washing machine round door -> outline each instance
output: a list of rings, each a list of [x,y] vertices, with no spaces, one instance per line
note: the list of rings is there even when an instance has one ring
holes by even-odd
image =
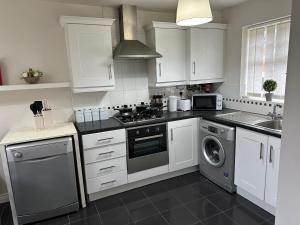
[[[206,161],[211,165],[215,167],[220,167],[224,164],[225,160],[225,152],[223,147],[221,143],[216,137],[212,136],[207,136],[203,139],[202,144],[202,154],[203,154]]]

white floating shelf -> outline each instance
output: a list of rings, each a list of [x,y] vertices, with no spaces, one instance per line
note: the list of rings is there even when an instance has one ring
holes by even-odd
[[[6,85],[0,86],[0,92],[11,91],[31,90],[46,89],[64,88],[66,88],[70,87],[70,82],[62,82],[60,83],[46,83],[32,84],[28,84],[10,85]]]

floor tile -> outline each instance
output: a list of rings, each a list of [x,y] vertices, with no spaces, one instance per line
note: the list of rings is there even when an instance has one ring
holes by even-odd
[[[208,218],[213,216],[219,214],[221,211],[217,208],[210,202],[206,199],[200,199],[195,201],[194,201],[187,204],[186,206],[193,214],[195,216],[201,220],[201,221]]]
[[[193,186],[187,186],[179,188],[178,188],[171,191],[170,192],[174,197],[180,201],[180,202],[185,203],[199,199],[204,197],[204,195],[200,194],[201,193],[195,191],[192,187]]]
[[[92,216],[84,219],[75,221],[76,222],[71,222],[70,225],[101,225],[101,221],[99,215],[95,215],[97,216]]]
[[[223,190],[211,182],[209,181],[204,181],[206,182],[197,183],[193,185],[194,190],[201,194],[205,196],[211,195],[221,191]]]
[[[136,225],[168,225],[168,224],[162,216],[158,215],[153,215],[155,216],[152,216],[148,218],[141,220],[136,223]]]
[[[218,214],[220,215],[217,215],[201,222],[203,223],[201,224],[206,225],[238,225],[238,224],[227,217],[223,214]],[[243,225],[244,225],[244,223],[240,224]]]
[[[162,183],[169,191],[174,189],[187,185],[184,182],[177,177],[173,177],[175,178],[168,179],[162,182]]]
[[[155,209],[150,200],[146,199],[142,200],[126,204],[127,209],[128,207],[129,214],[133,222],[135,222],[144,218],[149,217],[153,215],[158,213],[159,212]]]
[[[191,184],[199,182],[202,182],[207,180],[207,178],[205,178],[205,177],[201,175],[199,171],[197,171],[195,172],[186,174],[178,177],[178,179],[185,183],[186,184]]]
[[[164,212],[163,215],[166,220],[167,220],[170,225],[190,225],[196,223],[198,219],[189,212],[186,208],[182,207],[180,207]]]
[[[122,201],[119,197],[113,196],[105,198],[95,201],[95,204],[99,212],[103,212],[109,210],[119,207],[123,206],[123,202]]]
[[[122,193],[120,196],[120,197],[123,201],[125,204],[129,204],[129,203],[141,200],[146,199],[146,197],[144,193],[142,192],[140,188],[136,189],[135,189]]]
[[[60,216],[58,217],[57,217],[46,220],[39,222],[39,225],[60,225],[69,224],[69,220],[68,216]]]
[[[121,206],[123,207],[120,207],[105,211],[106,212],[100,213],[100,215],[101,221],[103,225],[126,225],[131,223],[132,221],[128,212],[128,211],[125,206]]]
[[[94,203],[92,202],[93,203],[88,203],[87,207],[86,208],[82,208],[77,212],[73,213],[72,212],[69,216],[71,222],[78,220],[80,220],[88,217],[93,216],[98,214],[98,212]]]
[[[257,225],[263,222],[264,220],[264,219],[248,209],[244,206],[243,205],[232,208],[231,210],[225,212],[226,215],[239,224],[246,225]]]
[[[264,210],[258,206],[253,203],[249,201],[245,201],[247,202],[243,204],[243,205],[251,211],[255,213],[266,220],[273,218],[274,216],[268,212]]]
[[[227,210],[232,208],[241,204],[242,202],[239,198],[234,195],[236,194],[230,194],[226,192],[222,191],[222,192],[217,193],[208,197],[209,200],[220,209],[223,210]]]
[[[5,203],[0,205],[0,219],[1,225],[13,225],[13,222],[12,215],[9,203]]]
[[[170,193],[168,192],[166,193],[164,193],[157,195],[152,196],[151,199],[152,203],[154,204],[156,208],[162,212],[162,211],[166,211],[179,206],[182,204]]]
[[[146,186],[142,188],[143,192],[149,197],[151,197],[151,196],[167,192],[168,190],[169,189],[165,186],[163,181],[159,182],[152,184]]]

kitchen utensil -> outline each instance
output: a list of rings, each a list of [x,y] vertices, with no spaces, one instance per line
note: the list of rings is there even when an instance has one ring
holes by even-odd
[[[168,104],[169,112],[176,112],[177,110],[177,103],[178,97],[176,96],[169,96],[168,100]]]
[[[30,108],[34,115],[37,115],[37,111],[36,106],[34,103],[30,105]]]
[[[136,106],[136,112],[139,114],[145,111],[150,107],[144,104],[146,103],[142,102],[141,103],[141,104]]]
[[[37,113],[40,114],[42,114],[43,106],[43,102],[41,101],[36,101],[32,104],[34,104],[36,109],[37,109]]]

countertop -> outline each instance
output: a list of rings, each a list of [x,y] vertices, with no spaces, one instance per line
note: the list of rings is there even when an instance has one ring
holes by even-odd
[[[252,130],[258,132],[269,135],[281,138],[281,131],[278,131],[266,128],[249,123],[238,122],[226,119],[219,117],[219,115],[227,114],[229,113],[238,112],[238,110],[226,109],[221,110],[223,111],[198,111],[176,112],[164,112],[164,118],[153,121],[149,121],[141,123],[137,123],[123,124],[117,120],[113,118],[109,118],[108,120],[91,122],[80,123],[76,123],[75,125],[79,134],[82,135],[113,130],[132,127],[135,126],[141,126],[156,123],[168,122],[185,119],[192,118],[202,118],[214,122],[219,123],[230,126],[239,127]]]
[[[21,143],[41,140],[54,138],[66,136],[71,136],[77,133],[76,129],[73,123],[61,123],[63,124],[58,124],[50,128],[39,130],[38,131],[33,128],[25,128],[17,130],[9,131],[4,137],[0,143],[0,145],[4,145]]]

